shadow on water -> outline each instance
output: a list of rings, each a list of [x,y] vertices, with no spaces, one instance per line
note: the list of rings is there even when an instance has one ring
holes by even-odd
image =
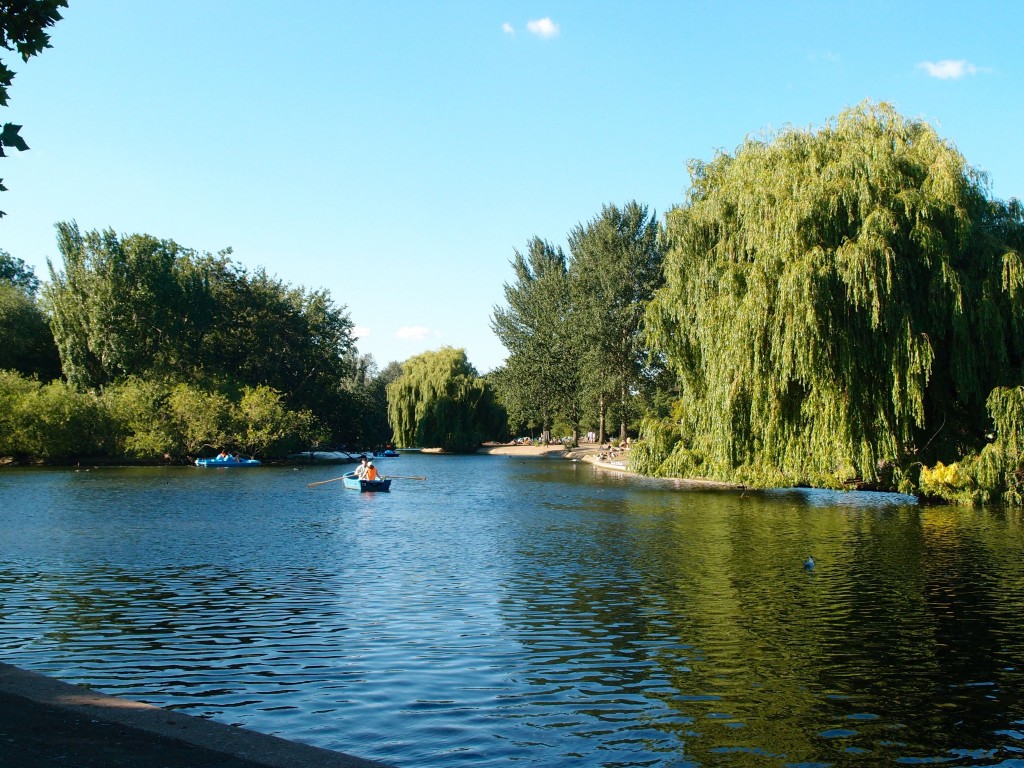
[[[390,494],[359,494],[331,484],[308,490],[307,483],[340,475],[336,467],[250,470],[110,469],[85,472],[13,470],[0,473],[0,655],[6,661],[118,694],[401,765],[497,764],[644,766],[860,765],[929,762],[988,766],[1024,758],[1021,664],[1024,652],[1024,532],[1015,513],[918,507],[905,497],[796,491],[747,494],[674,490],[663,482],[595,472],[589,465],[551,460],[405,455],[383,471],[428,477],[428,481],[395,481]]]

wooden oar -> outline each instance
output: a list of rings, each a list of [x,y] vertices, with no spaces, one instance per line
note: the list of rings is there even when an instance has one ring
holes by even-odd
[[[345,479],[347,477],[352,476],[349,472],[348,474],[335,478],[327,480],[314,482],[307,484],[308,488]]]
[[[391,475],[389,474],[384,477],[391,478],[404,479],[421,480],[425,480],[428,478],[425,476],[407,476]]]

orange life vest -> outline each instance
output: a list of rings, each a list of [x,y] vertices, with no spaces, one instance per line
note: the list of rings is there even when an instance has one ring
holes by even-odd
[[[377,480],[378,473],[376,467],[368,467],[365,480],[373,481]]]

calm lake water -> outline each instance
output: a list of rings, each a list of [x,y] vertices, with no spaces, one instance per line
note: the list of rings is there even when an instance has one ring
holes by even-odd
[[[407,455],[381,464],[393,474],[427,475],[427,481],[395,480],[391,494],[358,494],[335,483],[309,489],[307,483],[341,475],[339,468],[7,470],[0,471],[0,660],[107,692],[402,766],[862,766],[889,765],[1024,766],[1024,532],[1019,512],[919,507],[901,496],[799,492],[747,494],[681,491],[666,483],[601,473],[585,464],[553,460]],[[809,554],[817,561],[811,573],[801,566]]]

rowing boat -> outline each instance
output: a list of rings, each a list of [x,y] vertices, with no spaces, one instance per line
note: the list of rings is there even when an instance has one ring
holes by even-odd
[[[391,483],[391,478],[383,478],[375,480],[368,480],[357,478],[354,473],[348,473],[343,478],[344,485],[347,489],[363,491],[389,491]]]

